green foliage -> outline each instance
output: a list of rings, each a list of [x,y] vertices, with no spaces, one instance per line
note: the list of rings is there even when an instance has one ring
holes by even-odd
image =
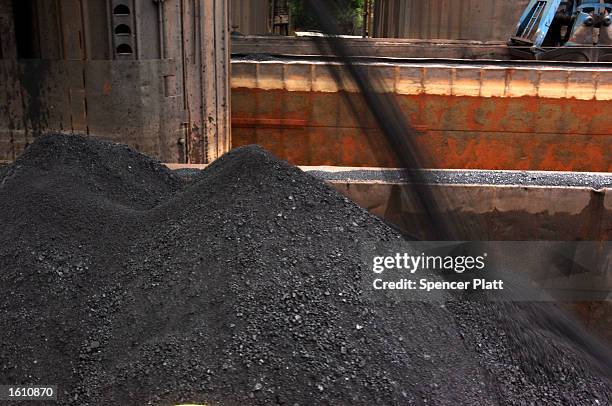
[[[364,0],[330,0],[328,3],[334,18],[337,22],[341,34],[354,35],[360,35],[363,25]],[[295,31],[316,31],[321,29],[318,23],[318,19],[314,12],[309,5],[307,0],[289,0],[289,8]]]

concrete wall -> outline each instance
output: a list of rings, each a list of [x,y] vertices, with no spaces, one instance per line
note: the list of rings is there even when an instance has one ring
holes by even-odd
[[[479,185],[475,184],[449,185],[431,185],[439,204],[440,212],[435,214],[454,226],[454,239],[459,240],[521,241],[610,241],[612,237],[612,189],[594,190],[590,188],[570,187],[521,186],[515,185],[503,186],[491,184]],[[353,201],[408,233],[423,238],[427,238],[427,224],[423,224],[423,214],[419,212],[414,188],[406,184],[380,181],[356,181],[347,179],[330,181],[331,185]],[[575,275],[546,282],[545,288],[561,291],[569,298],[560,305],[575,315],[587,329],[607,342],[612,344],[612,300],[582,300],[591,297],[608,297],[612,287],[612,273],[608,268],[607,272]],[[584,299],[572,301],[571,296]]]
[[[520,241],[538,240],[547,241],[608,241],[612,239],[612,230],[609,226],[612,219],[612,206],[605,206],[603,201],[612,200],[612,189],[597,190],[575,187],[477,185],[473,184],[457,185],[431,185],[440,212],[436,214],[453,226],[453,240]],[[348,180],[343,182],[334,180],[329,182],[339,191],[373,213],[389,221],[408,233],[424,240],[432,237],[427,234],[428,224],[422,224],[424,216],[416,202],[415,188],[405,184]]]

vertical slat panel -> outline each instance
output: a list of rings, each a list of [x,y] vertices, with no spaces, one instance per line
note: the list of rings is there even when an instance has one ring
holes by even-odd
[[[205,35],[203,39],[203,51],[209,51],[204,54],[203,64],[205,83],[205,90],[204,95],[207,112],[205,116],[207,145],[207,162],[215,160],[229,150],[231,146],[231,140],[229,116],[229,12],[228,0],[205,1],[203,2],[208,5],[213,4],[212,14],[213,24],[207,24],[208,28],[212,25],[213,32],[209,35]]]
[[[268,33],[268,25],[270,0],[230,0],[230,17],[231,19],[230,28],[236,30],[245,35],[263,35]]]
[[[210,162],[229,150],[230,146],[229,97],[229,0],[183,0],[182,19],[183,23],[185,83],[186,101],[186,110],[188,125],[188,161],[196,163]]]
[[[85,54],[82,39],[82,24],[81,5],[79,0],[61,0],[59,3],[59,12],[60,30],[62,38],[63,59],[68,60],[81,60],[85,59]]]
[[[407,13],[407,8],[408,2],[395,2],[394,5],[397,9],[397,11],[395,14],[399,20],[400,21],[405,21],[408,16]],[[398,24],[397,25],[397,30],[396,28],[397,34],[395,35],[403,35],[404,29],[407,28]]]
[[[440,11],[438,18],[438,22],[440,29],[439,28],[438,38],[447,38],[451,37],[450,16],[453,14],[452,9],[450,4],[450,0],[441,0]]]
[[[420,28],[421,18],[418,13],[419,9],[418,5],[419,5],[418,1],[412,0],[406,0],[406,8],[407,20],[411,23],[406,27],[402,28],[402,32],[411,36],[418,35],[414,33],[416,33]],[[398,24],[404,26],[404,24],[399,24],[399,22],[395,22]]]
[[[35,4],[37,13],[39,32],[38,36],[40,41],[40,55],[41,59],[50,59],[54,60],[61,59],[63,54],[63,43],[61,34],[59,5],[57,0],[37,0]]]
[[[181,14],[182,28],[183,70],[185,100],[187,157],[186,158],[188,162],[203,162],[201,154],[203,141],[202,126],[202,99],[200,95],[203,91],[199,71],[201,57],[200,54],[200,45],[198,41],[200,34],[200,26],[196,24],[196,18],[200,15],[199,6],[199,0],[181,0],[182,5]]]
[[[86,22],[84,29],[86,40],[86,57],[91,60],[110,59],[109,30],[107,16],[107,6],[106,2],[102,2],[95,0],[84,0],[83,18]]]
[[[13,17],[12,2],[8,0],[0,0],[0,59],[15,59],[17,56],[17,52],[15,38],[15,33],[13,21]]]
[[[517,0],[513,1],[499,0],[484,1],[480,0],[378,0],[375,5],[375,22],[374,37],[392,37],[422,39],[458,39],[488,41],[504,41],[511,35],[523,10],[530,0]]]
[[[24,115],[22,93],[19,81],[14,79],[18,75],[17,54],[12,4],[10,0],[0,0],[0,119],[0,123],[4,123],[0,128],[0,161],[6,161],[15,159],[17,151],[23,149],[27,141],[26,131],[23,120]]]
[[[449,17],[450,23],[449,38],[459,38],[461,30],[461,21],[462,17],[461,8],[458,10],[456,10],[451,7],[452,11]],[[462,2],[465,0],[459,0]]]
[[[62,80],[57,81],[61,86],[49,86],[57,98],[63,102],[61,107],[67,113],[62,120],[62,126],[67,131],[79,133],[87,133],[87,119],[84,68],[82,63],[66,63],[63,68],[55,72]],[[58,4],[60,30],[62,47],[63,52],[62,57],[65,61],[82,61],[86,57],[84,37],[82,9],[81,0],[61,0]],[[51,121],[48,125],[53,128]],[[51,75],[48,79],[54,79]],[[50,113],[50,117],[55,115]]]

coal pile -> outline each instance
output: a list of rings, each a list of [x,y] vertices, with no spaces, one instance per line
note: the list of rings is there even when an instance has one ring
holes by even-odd
[[[399,234],[316,179],[252,146],[235,149],[188,182],[154,161],[123,146],[75,136],[52,135],[39,138],[17,162],[4,170],[0,179],[0,265],[2,282],[0,286],[0,384],[58,384],[60,405],[109,405],[197,403],[216,404],[486,404],[610,404],[612,385],[607,375],[584,349],[556,327],[572,325],[549,306],[534,307],[463,302],[426,303],[373,299],[363,292],[362,278],[370,273],[359,255],[366,243],[402,240]]]

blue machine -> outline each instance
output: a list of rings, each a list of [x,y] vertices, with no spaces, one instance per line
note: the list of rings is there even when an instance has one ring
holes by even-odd
[[[531,0],[521,17],[516,29],[514,36],[510,38],[508,44],[514,56],[524,59],[612,62],[612,0]]]

